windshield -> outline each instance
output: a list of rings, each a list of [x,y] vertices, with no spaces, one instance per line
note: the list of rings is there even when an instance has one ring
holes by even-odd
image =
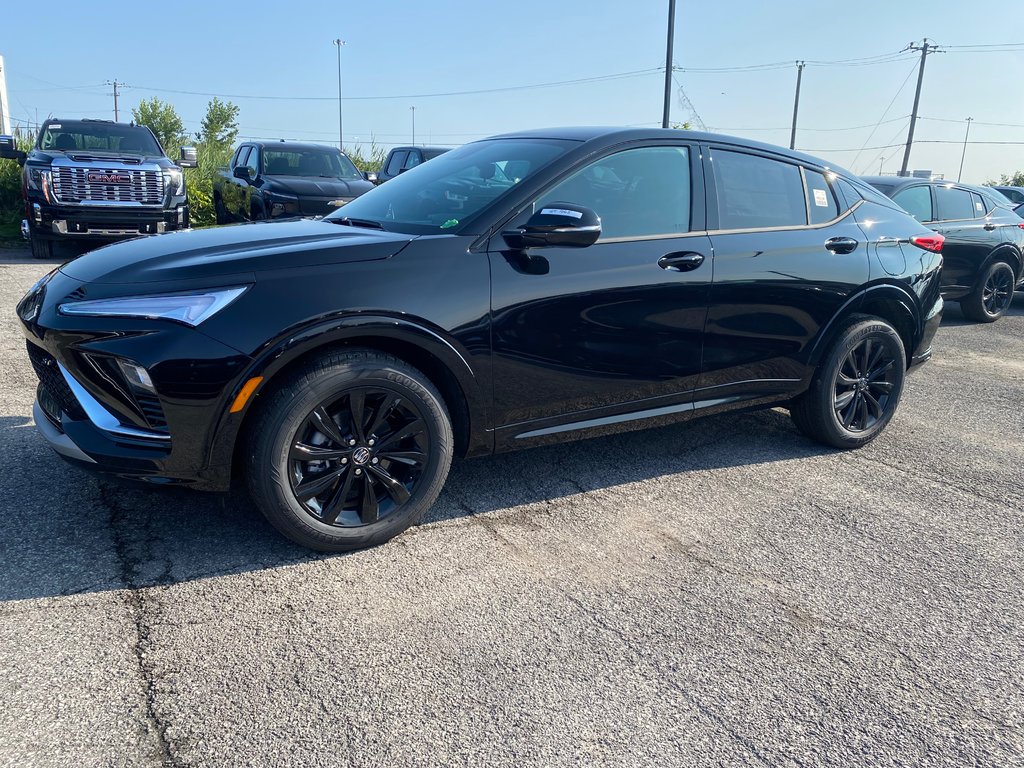
[[[351,180],[363,178],[350,159],[337,150],[326,149],[277,150],[266,148],[264,159],[264,167],[266,175],[277,175],[311,177],[324,177]]]
[[[579,144],[571,141],[540,139],[507,139],[475,142],[451,151],[407,171],[354,200],[325,218],[338,221],[348,219],[373,222],[388,230],[412,234],[435,234],[458,226],[556,158]]]
[[[39,140],[39,148],[43,150],[58,151],[89,151],[139,155],[163,155],[155,139],[147,128],[114,123],[77,123],[50,123],[44,130]]]

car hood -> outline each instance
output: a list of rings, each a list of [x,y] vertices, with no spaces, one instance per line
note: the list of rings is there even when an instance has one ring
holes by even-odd
[[[261,222],[143,237],[104,247],[89,253],[61,267],[62,273],[82,282],[115,284],[187,281],[231,275],[251,275],[264,270],[385,259],[399,252],[414,236],[335,224],[321,220],[300,219],[270,222]]]
[[[275,176],[266,178],[270,191],[279,191],[305,197],[335,196],[340,197],[356,197],[373,188],[372,184],[364,180],[348,180],[320,177]]]

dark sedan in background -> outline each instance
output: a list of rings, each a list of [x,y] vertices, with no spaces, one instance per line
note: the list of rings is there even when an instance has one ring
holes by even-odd
[[[34,286],[17,307],[37,375],[36,424],[57,452],[80,465],[158,483],[222,490],[239,474],[265,516],[287,536],[315,550],[345,550],[384,542],[414,523],[437,499],[454,456],[473,456],[667,423],[730,410],[786,406],[800,431],[829,447],[858,448],[880,435],[896,411],[910,368],[927,360],[942,311],[939,278],[943,240],[862,181],[813,157],[737,138],[678,130],[563,128],[519,133],[471,143],[412,169],[326,217],[210,229],[138,240],[102,249],[55,270]]]
[[[326,215],[373,188],[346,155],[337,149],[322,145],[280,141],[244,143],[236,150],[228,166],[214,182],[213,195],[217,224],[289,217]]]
[[[943,252],[942,291],[945,299],[958,301],[965,316],[979,322],[993,322],[1006,313],[1012,303],[1014,290],[1024,279],[1024,221],[1011,208],[1012,204],[990,188],[938,180],[888,176],[870,176],[863,179],[885,194],[924,225],[946,236]]]

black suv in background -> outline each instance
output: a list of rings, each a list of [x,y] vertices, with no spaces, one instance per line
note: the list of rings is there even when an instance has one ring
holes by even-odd
[[[939,279],[943,239],[856,178],[809,156],[737,138],[677,130],[561,128],[502,136],[462,146],[365,194],[324,219],[296,219],[271,225],[212,228],[111,246],[69,264],[40,280],[17,307],[39,379],[34,422],[58,453],[84,466],[159,483],[223,490],[240,471],[257,505],[282,533],[316,550],[344,550],[381,543],[410,526],[436,501],[454,456],[474,456],[668,423],[735,409],[787,406],[799,430],[825,445],[849,449],[864,445],[884,430],[898,407],[907,369],[928,359],[942,312]]]
[[[1012,209],[1012,204],[991,188],[937,180],[929,180],[910,177],[870,176],[863,179],[888,196],[921,223],[946,237],[943,249],[942,293],[945,299],[958,301],[965,316],[979,322],[993,322],[1006,313],[1012,303],[1015,287],[1024,281],[1024,222]]]
[[[50,258],[55,240],[86,240],[109,241],[188,228],[189,212],[183,168],[196,165],[196,149],[185,147],[177,164],[170,160],[149,127],[93,119],[75,120],[49,119],[43,123],[33,148],[27,154],[17,150],[12,137],[0,137],[0,158],[13,159],[23,165],[22,190],[25,208],[21,234],[30,240],[33,257]]]
[[[376,180],[378,184],[393,178],[406,171],[449,151],[451,148],[441,147],[427,147],[408,146],[404,147],[395,147],[390,151],[376,176]]]
[[[279,141],[245,143],[239,146],[226,169],[222,169],[214,182],[213,193],[216,221],[221,224],[237,221],[272,219],[289,217],[326,215],[373,188],[372,184],[359,172],[349,157],[337,149],[326,145]]]

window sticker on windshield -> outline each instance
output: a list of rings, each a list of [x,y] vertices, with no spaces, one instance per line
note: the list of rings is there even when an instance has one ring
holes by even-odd
[[[58,130],[62,128],[62,124],[52,124],[47,128],[50,130]]]
[[[819,207],[829,207],[826,191],[821,189],[813,189],[815,205]]]
[[[539,212],[543,215],[550,215],[567,216],[578,219],[581,219],[583,215],[581,212],[565,209],[545,208]]]

